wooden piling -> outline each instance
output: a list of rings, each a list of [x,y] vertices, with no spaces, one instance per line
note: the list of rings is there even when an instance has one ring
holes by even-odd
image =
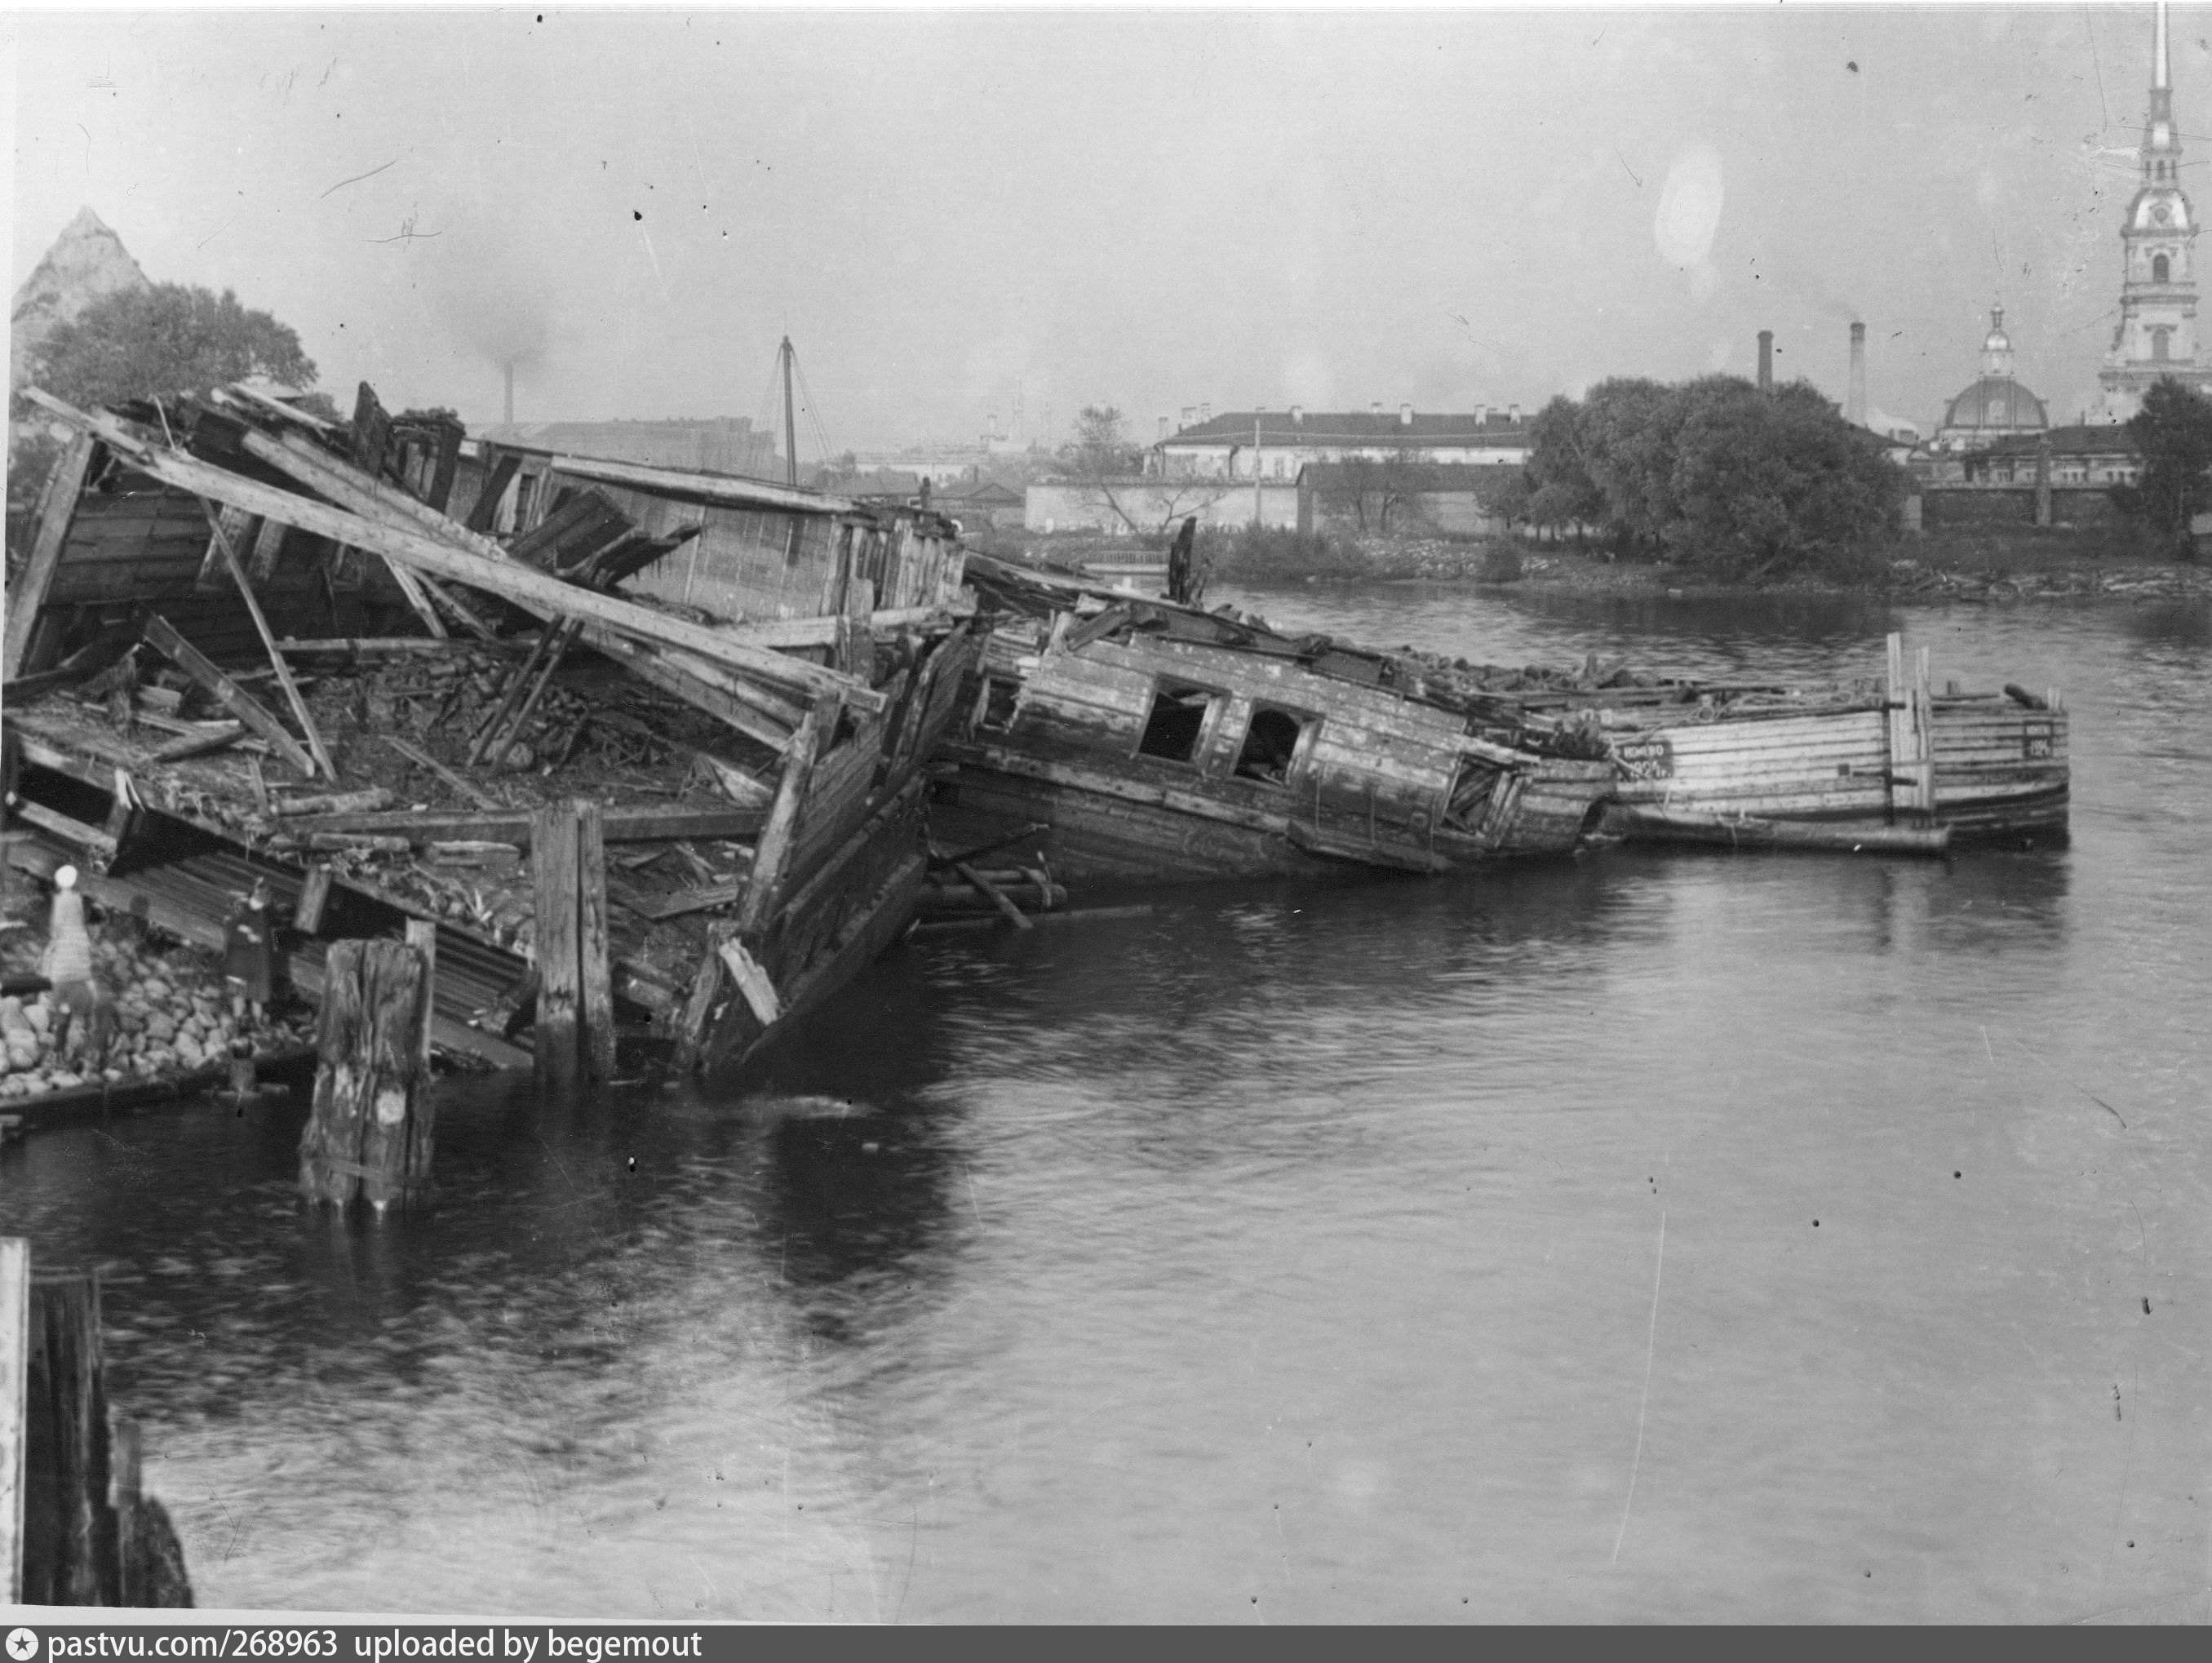
[[[430,1011],[430,968],[421,950],[405,942],[346,940],[332,944],[327,956],[318,1039],[319,1064],[313,1108],[301,1142],[300,1187],[308,1199],[347,1205],[357,1193],[380,1209],[394,1199],[406,1199],[427,1187],[430,1168],[433,1112],[427,1065],[427,1029]]]
[[[182,1608],[193,1604],[180,1546],[165,1508],[141,1491],[140,1436],[135,1422],[109,1415],[103,1379],[97,1279],[82,1275],[32,1278],[27,1241],[0,1238],[0,1596],[6,1603]]]
[[[587,1077],[596,1083],[612,1080],[616,1072],[616,1039],[608,940],[608,913],[602,808],[596,801],[579,799],[573,803],[578,907],[579,994],[584,1069]]]
[[[29,1604],[94,1605],[116,1603],[117,1571],[113,1519],[106,1506],[109,1473],[106,1406],[101,1378],[98,1289],[93,1277],[80,1275],[33,1279],[25,1414],[27,1424],[22,1567],[22,1598]]]
[[[573,1089],[580,1063],[578,1028],[581,993],[578,937],[577,841],[573,802],[539,810],[533,818],[532,852],[535,911],[533,957],[540,974],[534,1034],[536,1071],[540,1086],[554,1089]]]
[[[0,1604],[22,1604],[22,1547],[25,1520],[26,1424],[30,1296],[28,1244],[21,1238],[0,1238]]]

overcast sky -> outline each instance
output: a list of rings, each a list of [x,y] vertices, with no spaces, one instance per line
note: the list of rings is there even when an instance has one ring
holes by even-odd
[[[1304,13],[191,12],[15,16],[15,283],[82,204],[92,205],[154,278],[228,288],[294,326],[341,402],[366,377],[391,404],[453,404],[474,423],[497,419],[501,356],[520,352],[520,418],[765,415],[777,338],[788,330],[812,398],[800,451],[970,438],[1023,401],[1025,437],[1091,402],[1119,404],[1143,438],[1183,408],[1534,405],[1610,374],[1751,373],[1759,328],[1777,331],[1780,368],[1843,397],[1850,319],[1869,325],[1870,403],[1924,427],[1973,375],[1990,306],[2003,304],[2023,379],[2066,421],[2088,403],[2116,313],[2119,240],[2149,79],[2150,9],[2089,6]],[[2201,208],[2212,154],[2212,11],[2183,9],[2172,16],[2177,113]]]

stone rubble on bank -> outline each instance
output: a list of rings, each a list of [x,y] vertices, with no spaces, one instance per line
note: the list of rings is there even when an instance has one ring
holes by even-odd
[[[247,1039],[258,1057],[312,1041],[315,1025],[313,1011],[265,1012],[261,1020],[234,1018],[216,956],[191,945],[102,938],[96,924],[94,951],[95,980],[110,1004],[107,1054],[98,1067],[86,1056],[87,1023],[77,1022],[63,1053],[58,1055],[52,1039],[56,1011],[50,992],[27,998],[0,998],[0,1099],[22,1098],[88,1084],[156,1082],[228,1060],[234,1040]],[[0,966],[11,974],[35,974],[45,945],[42,929],[21,926],[0,938]]]

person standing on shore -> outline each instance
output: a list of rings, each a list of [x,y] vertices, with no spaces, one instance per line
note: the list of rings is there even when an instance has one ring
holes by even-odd
[[[272,994],[273,950],[270,922],[267,910],[269,894],[265,881],[257,878],[250,893],[232,911],[225,921],[225,981],[231,996],[234,1016],[242,1020],[249,1014],[258,1024]]]
[[[40,968],[49,981],[57,1014],[52,1050],[57,1057],[63,1055],[77,1017],[85,1018],[82,1046],[90,1065],[99,1066],[106,1056],[105,1006],[94,977],[93,955],[83,899],[76,888],[78,875],[74,866],[64,865],[55,874],[46,947]]]

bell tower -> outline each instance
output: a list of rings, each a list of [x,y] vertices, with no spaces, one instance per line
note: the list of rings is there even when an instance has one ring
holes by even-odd
[[[2212,366],[2200,355],[2192,250],[2199,228],[2179,180],[2181,149],[2173,118],[2166,3],[2160,0],[2156,13],[2149,107],[2139,155],[2140,180],[2122,228],[2124,275],[2119,320],[2100,373],[2101,419],[2124,422],[2137,410],[2145,390],[2168,375],[2200,392],[2212,392]]]

